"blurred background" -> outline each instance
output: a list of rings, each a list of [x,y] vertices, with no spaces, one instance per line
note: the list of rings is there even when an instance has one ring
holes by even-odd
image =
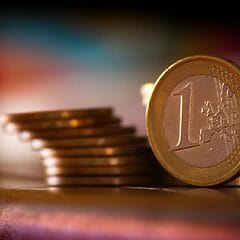
[[[224,57],[240,64],[240,29],[237,6],[227,5],[210,7],[207,3],[199,2],[192,6],[182,3],[160,4],[156,1],[149,1],[125,3],[106,4],[102,1],[94,6],[75,4],[51,6],[41,3],[31,7],[27,3],[0,9],[0,112],[16,112],[48,110],[66,108],[82,108],[108,106],[114,107],[116,114],[122,117],[125,125],[133,125],[137,127],[139,134],[145,134],[145,122],[144,118],[145,110],[142,106],[139,90],[143,83],[149,81],[155,81],[160,73],[170,64],[183,57],[195,54],[211,54]],[[16,136],[9,136],[0,132],[0,170],[11,173],[17,172],[25,176],[41,176],[38,155],[30,151],[30,146],[19,142]]]

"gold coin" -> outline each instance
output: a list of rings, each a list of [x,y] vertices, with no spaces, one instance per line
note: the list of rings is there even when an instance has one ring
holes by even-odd
[[[62,166],[69,166],[67,167],[73,166],[77,166],[75,167],[82,166],[114,166],[135,165],[137,166],[142,165],[155,165],[156,163],[156,159],[152,156],[118,156],[116,157],[87,157],[73,158],[53,157],[48,157],[43,159],[43,164],[45,167]]]
[[[10,122],[4,125],[3,128],[6,132],[13,133],[25,130],[32,131],[30,130],[37,131],[47,130],[60,129],[66,129],[87,127],[94,126],[100,126],[111,124],[115,124],[120,122],[120,119],[115,117],[103,117],[99,118],[95,117],[92,117],[88,118],[78,118],[63,120],[52,120],[35,122],[27,123],[14,123]]]
[[[48,186],[79,186],[147,186],[155,185],[158,183],[158,179],[145,175],[147,176],[135,176],[113,177],[63,177],[59,177],[55,176],[47,177],[46,179]]]
[[[52,111],[29,112],[25,113],[16,113],[0,114],[0,125],[4,125],[9,122],[19,122],[17,123],[24,122],[32,122],[41,120],[62,119],[77,118],[97,116],[101,117],[102,116],[109,116],[113,113],[111,108],[90,108],[88,109],[71,109]]]
[[[106,176],[113,175],[156,175],[156,169],[147,165],[147,166],[142,165],[138,166],[123,166],[113,167],[109,166],[93,167],[49,167],[45,168],[45,174],[48,176],[85,176],[83,175],[90,176],[96,176],[102,175]]]
[[[123,135],[134,134],[135,132],[135,128],[133,127],[111,126],[106,126],[102,127],[92,126],[94,127],[90,127],[75,129],[61,129],[61,131],[57,130],[35,131],[21,131],[19,134],[19,138],[24,141],[28,141],[32,139],[69,139],[87,137],[111,136],[114,135]]]
[[[240,138],[240,72],[238,67],[234,64],[226,60],[209,56],[191,56],[183,59],[172,65],[163,72],[155,84],[147,109],[146,116],[148,136],[153,151],[163,167],[174,176],[185,183],[200,186],[207,186],[220,184],[238,175],[240,170],[240,148],[239,144]]]
[[[152,153],[150,149],[144,145],[143,146],[139,145],[140,146],[136,145],[137,146],[123,146],[107,147],[87,148],[82,148],[66,149],[62,150],[56,149],[47,148],[40,150],[40,152],[41,156],[45,158],[50,157],[80,157],[84,156],[87,157],[91,157],[96,156],[94,157],[101,156],[128,156],[135,155],[133,156],[146,155],[151,155]]]
[[[126,136],[115,136],[101,137],[87,138],[73,139],[51,140],[36,139],[32,141],[31,145],[33,150],[38,150],[44,148],[52,148],[56,149],[69,148],[90,147],[96,147],[126,145],[130,145],[141,144],[146,143],[146,138],[144,137],[130,136],[124,135]]]

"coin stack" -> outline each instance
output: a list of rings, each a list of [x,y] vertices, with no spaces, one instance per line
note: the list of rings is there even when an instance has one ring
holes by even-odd
[[[147,139],[136,135],[134,127],[121,126],[121,120],[114,115],[112,108],[97,108],[91,109],[69,110],[7,114],[1,115],[0,120],[2,127],[6,132],[17,133],[22,141],[30,141],[33,150],[39,151],[42,159],[47,185],[53,187],[76,186],[143,186],[156,185],[158,182],[158,164],[152,152],[147,143]]]

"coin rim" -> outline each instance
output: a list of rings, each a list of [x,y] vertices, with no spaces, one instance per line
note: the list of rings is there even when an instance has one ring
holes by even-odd
[[[147,175],[156,175],[157,171],[150,165],[125,165],[123,166],[80,166],[76,167],[76,166],[61,167],[57,166],[45,167],[44,170],[45,176],[74,177],[78,177],[76,176],[82,177],[86,176],[90,177],[99,176],[130,176],[134,175],[138,176]]]
[[[99,156],[105,156],[103,157],[112,156],[143,156],[151,156],[152,154],[151,148],[147,146],[144,144],[140,144],[135,146],[133,145],[112,146],[108,147],[98,147],[76,148],[64,149],[48,148],[44,148],[40,150],[40,154],[43,158],[52,157],[67,157],[71,158],[88,156],[90,157]]]
[[[47,139],[35,139],[31,141],[31,148],[34,150],[39,150],[43,148],[65,149],[74,148],[101,147],[120,146],[133,145],[146,144],[147,142],[147,138],[142,136],[128,135],[113,135],[109,136],[91,137],[86,137],[71,139],[46,140]],[[42,146],[38,147],[35,147],[36,143],[38,143]]]
[[[61,167],[68,167],[72,166],[79,167],[92,166],[96,167],[101,166],[108,166],[112,167],[117,166],[134,166],[140,164],[143,166],[147,165],[147,164],[151,166],[155,165],[157,162],[154,156],[117,156],[115,157],[85,157],[73,158],[55,157],[43,158],[42,161],[44,167],[58,166]]]
[[[51,133],[55,133],[59,131],[59,129],[51,130],[44,130],[40,131],[34,130],[25,130],[19,131],[18,135],[20,140],[23,141],[31,141],[35,139],[57,140],[64,139],[73,139],[89,137],[111,136],[130,135],[135,134],[136,130],[135,127],[129,126],[124,126],[118,125],[114,126],[110,125],[106,125],[102,126],[92,126],[73,129],[74,128],[68,129],[61,129],[61,131],[66,133],[61,135],[63,136],[52,137],[54,136],[49,137],[48,133],[51,132]],[[76,135],[68,132],[71,131],[75,130],[73,131],[79,131],[83,132],[83,133]],[[25,134],[29,135],[27,138],[22,136]],[[65,132],[66,130],[68,133]]]
[[[91,117],[82,118],[78,117],[77,118],[61,119],[56,119],[42,120],[31,122],[17,123],[19,122],[12,122],[10,121],[3,126],[2,127],[7,133],[8,131],[8,127],[11,126],[11,131],[8,132],[12,133],[16,133],[21,132],[26,130],[31,132],[32,131],[47,131],[56,130],[69,129],[88,128],[98,126],[105,126],[113,124],[120,124],[121,120],[121,118],[113,116],[101,117],[97,116],[93,116]]]
[[[110,176],[78,177],[66,177],[52,176],[46,177],[46,182],[48,186],[75,186],[73,185],[80,186],[118,186],[131,185],[135,185],[139,186],[147,184],[151,185],[152,184],[157,184],[158,180],[155,176],[155,178],[148,175],[136,176],[138,175],[132,175],[130,176]]]
[[[67,119],[76,117],[97,116],[108,115],[112,115],[113,111],[113,107],[100,107],[96,108],[92,108],[72,109],[65,109],[41,111],[26,112],[12,113],[1,113],[0,116],[2,118],[7,118],[3,121],[5,122],[22,122],[35,121],[43,119],[47,120],[54,119]]]

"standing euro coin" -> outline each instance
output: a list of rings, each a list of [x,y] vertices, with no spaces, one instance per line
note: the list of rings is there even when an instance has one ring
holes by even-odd
[[[148,136],[152,149],[160,163],[165,169],[179,180],[188,184],[199,186],[208,186],[215,185],[227,182],[239,175],[240,169],[240,69],[233,63],[226,60],[210,56],[191,56],[178,61],[163,72],[155,84],[147,107],[146,116]]]

